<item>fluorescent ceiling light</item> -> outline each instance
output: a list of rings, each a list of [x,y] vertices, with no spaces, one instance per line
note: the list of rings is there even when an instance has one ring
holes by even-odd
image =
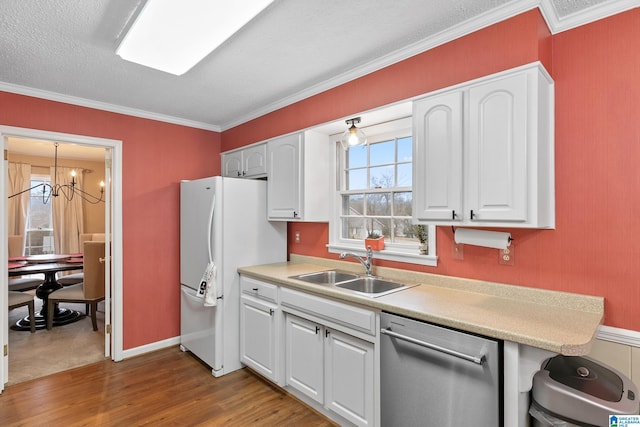
[[[274,0],[148,0],[115,52],[123,59],[180,76],[185,73],[267,7]]]

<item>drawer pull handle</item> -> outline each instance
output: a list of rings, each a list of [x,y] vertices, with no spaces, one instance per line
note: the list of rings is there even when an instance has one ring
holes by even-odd
[[[257,292],[258,290],[257,286],[256,288],[252,288],[253,291]]]

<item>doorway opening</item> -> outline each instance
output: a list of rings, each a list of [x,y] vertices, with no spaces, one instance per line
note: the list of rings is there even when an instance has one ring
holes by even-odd
[[[102,360],[107,356],[116,361],[122,359],[122,296],[121,242],[122,234],[121,183],[121,141],[0,126],[0,137],[4,144],[5,160],[0,168],[6,177],[8,163],[26,159],[36,166],[47,166],[46,160],[52,161],[52,147],[55,142],[74,154],[60,155],[60,161],[74,163],[73,167],[82,168],[91,178],[84,181],[83,189],[87,192],[97,178],[106,182],[104,189],[105,203],[92,204],[87,213],[83,228],[90,233],[102,233],[110,238],[110,256],[105,256],[105,300],[98,305],[98,331],[93,331],[91,319],[82,319],[72,324],[55,327],[51,330],[41,329],[32,334],[28,331],[10,330],[10,325],[23,314],[17,308],[0,319],[0,325],[2,332],[2,343],[7,350],[3,362],[1,391],[6,383],[10,384]],[[7,196],[3,188],[0,219],[4,226],[0,232],[3,241],[7,242]],[[0,288],[0,299],[6,311],[7,289],[7,279],[4,275]],[[85,313],[84,304],[65,304],[65,307]],[[33,247],[37,247],[38,232],[34,232]],[[41,301],[35,297],[36,311]],[[44,150],[33,142],[45,144]],[[47,248],[53,243],[49,237]]]

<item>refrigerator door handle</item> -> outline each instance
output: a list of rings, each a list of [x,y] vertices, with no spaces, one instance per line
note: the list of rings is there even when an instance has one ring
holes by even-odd
[[[216,195],[215,191],[214,191],[208,223],[207,242],[208,255],[209,263],[213,263],[212,248],[212,244],[211,235],[212,233],[214,216],[216,200]]]

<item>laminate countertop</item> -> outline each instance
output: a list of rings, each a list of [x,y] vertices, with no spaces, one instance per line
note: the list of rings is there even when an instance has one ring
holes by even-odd
[[[374,275],[401,283],[418,285],[400,291],[374,298],[357,294],[331,286],[310,284],[290,277],[323,270],[336,269],[363,274],[362,266],[358,263],[303,256],[292,254],[290,262],[243,267],[237,269],[241,274],[280,285],[344,301],[486,336],[527,345],[565,355],[584,355],[590,352],[592,342],[604,317],[604,297],[584,295],[445,276],[374,266]]]

